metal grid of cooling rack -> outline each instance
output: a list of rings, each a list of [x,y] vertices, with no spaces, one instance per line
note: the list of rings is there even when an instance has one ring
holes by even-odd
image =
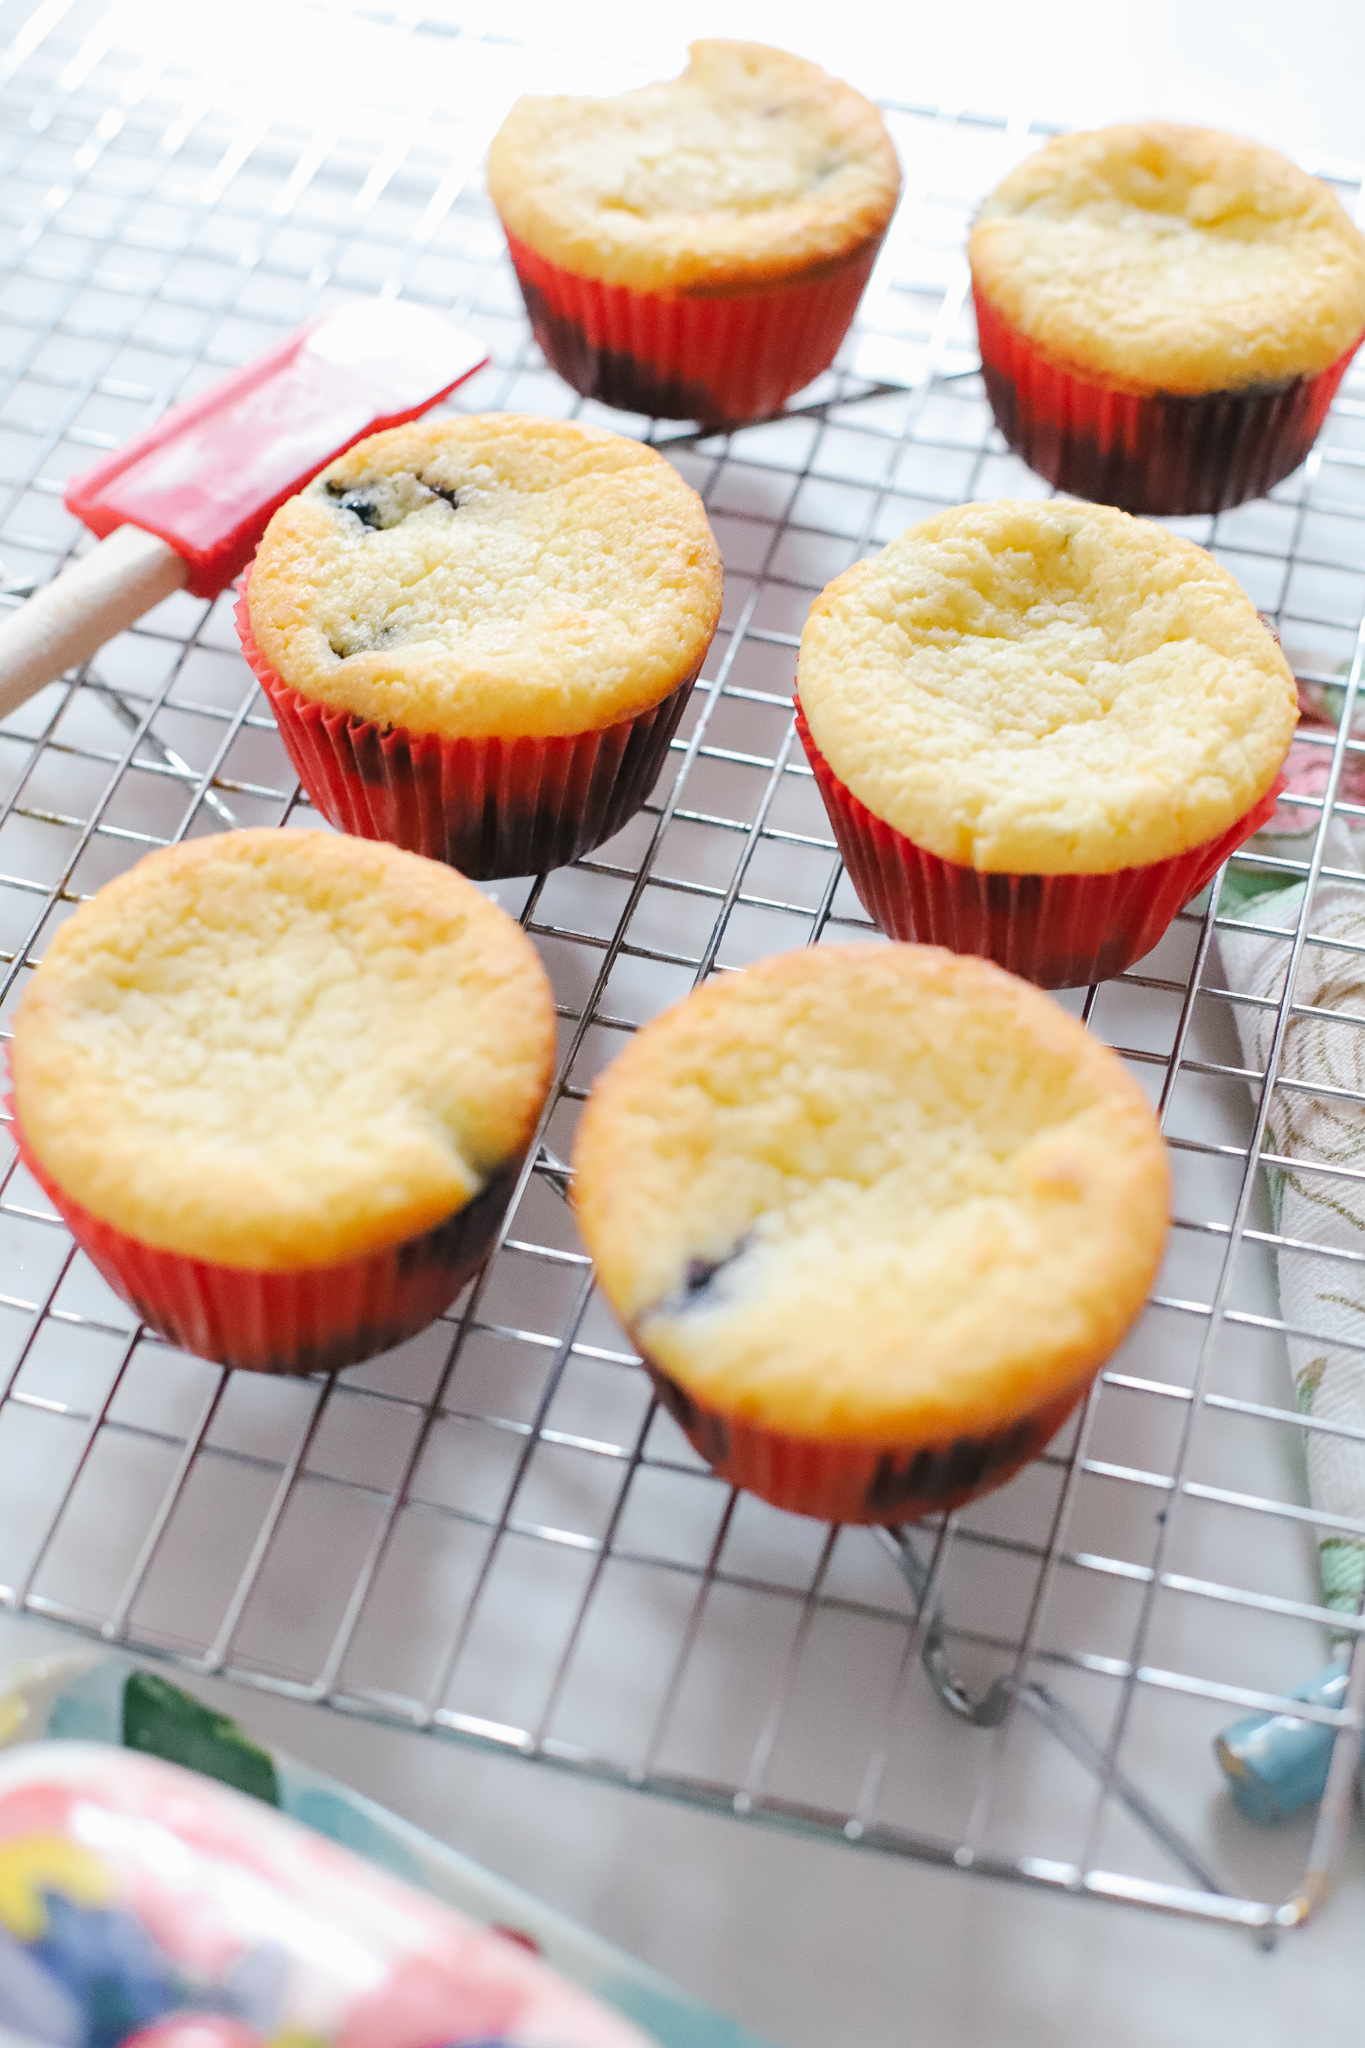
[[[10,594],[48,577],[83,540],[59,502],[65,479],[163,407],[342,295],[377,289],[453,310],[487,340],[493,360],[459,405],[587,415],[655,440],[703,494],[726,556],[726,611],[704,678],[650,805],[614,843],[572,869],[493,891],[535,937],[554,981],[564,1043],[554,1109],[498,1253],[447,1319],[396,1353],[330,1380],[227,1375],[149,1338],[74,1250],[0,1129],[0,1600],[145,1655],[734,1814],[1037,1885],[1273,1932],[1302,1922],[1322,1894],[1348,1824],[1365,1661],[1342,1708],[1299,1710],[1340,1730],[1318,1819],[1267,1836],[1240,1822],[1218,1790],[1208,1737],[1238,1710],[1284,1707],[1284,1689],[1323,1662],[1327,1627],[1355,1642],[1363,1626],[1320,1605],[1313,1537],[1365,1529],[1305,1506],[1302,1442],[1321,1423],[1295,1412],[1274,1283],[1275,1233],[1257,1165],[1271,1089],[1242,1063],[1218,960],[1216,900],[1188,911],[1140,970],[1067,1000],[1133,1064],[1159,1104],[1176,1166],[1177,1219],[1154,1301],[1075,1424],[1007,1489],[921,1531],[826,1530],[727,1492],[662,1413],[598,1294],[563,1200],[576,1106],[626,1033],[701,978],[784,948],[866,935],[790,724],[794,654],[805,609],[828,577],[938,505],[1044,488],[1002,448],[976,378],[961,240],[973,202],[1037,136],[1027,125],[888,106],[907,176],[902,210],[839,366],[780,420],[716,438],[584,407],[545,370],[530,340],[475,165],[512,93],[544,79],[610,90],[630,75],[464,35],[435,19],[280,5],[271,18],[370,95],[306,115],[175,36],[165,9],[22,0],[1,70],[6,280],[0,293],[0,542]],[[0,728],[0,1028],[57,921],[150,846],[243,823],[314,823],[235,643],[228,606],[175,598]],[[1365,817],[1337,791],[1351,760],[1365,597],[1365,382],[1354,380],[1305,468],[1263,502],[1183,527],[1239,573],[1309,682],[1348,678],[1321,813]],[[1315,165],[1358,210],[1360,172]],[[1309,911],[1285,945],[1293,966],[1314,940]],[[420,108],[402,98],[394,60],[424,81]]]

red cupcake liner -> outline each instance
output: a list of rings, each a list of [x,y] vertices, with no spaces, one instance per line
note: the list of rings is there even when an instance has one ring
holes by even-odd
[[[567,864],[614,836],[645,803],[657,779],[701,665],[659,702],[636,716],[595,731],[546,739],[447,739],[387,726],[323,706],[293,690],[266,661],[253,635],[244,586],[235,611],[242,651],[270,700],[290,761],[313,803],[336,828],[355,837],[385,841],[451,865],[476,881],[535,874]]]
[[[1049,875],[984,872],[938,858],[874,815],[834,773],[813,738],[797,700],[796,727],[814,774],[845,866],[864,908],[883,932],[897,940],[942,946],[957,953],[979,955],[1044,988],[1084,986],[1116,976],[1151,951],[1184,905],[1204,888],[1229,856],[1270,819],[1285,783],[1283,777],[1219,838],[1170,859],[1106,874]]]
[[[716,295],[645,293],[588,278],[548,261],[506,229],[509,249],[535,338],[552,367],[578,392],[620,409],[655,416],[727,424],[772,415],[832,362],[853,319],[880,247],[880,236],[844,258],[798,280]]]
[[[226,1366],[268,1373],[298,1375],[350,1366],[391,1348],[429,1327],[488,1256],[517,1180],[518,1160],[501,1169],[472,1201],[430,1230],[367,1256],[289,1271],[264,1271],[225,1266],[150,1246],[94,1216],[64,1193],[38,1162],[28,1144],[10,1096],[8,1102],[19,1155],[101,1276],[147,1325],[176,1347]]]
[[[1310,451],[1359,341],[1324,371],[1280,384],[1192,396],[1125,391],[1082,376],[1051,361],[1013,327],[973,288],[983,375],[996,422],[1008,443],[1036,472],[1063,491],[1135,513],[1168,516],[1218,512],[1266,493],[1300,464]]]
[[[721,1478],[779,1508],[831,1522],[897,1524],[951,1511],[1002,1485],[1043,1450],[1082,1399],[1094,1373],[1001,1429],[974,1436],[877,1443],[800,1438],[731,1416],[703,1404],[645,1356],[644,1363],[660,1399],[693,1446]]]

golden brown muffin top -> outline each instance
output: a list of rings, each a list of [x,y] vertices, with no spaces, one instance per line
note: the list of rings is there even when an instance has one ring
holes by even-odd
[[[1168,1212],[1168,1169],[1152,1110],[1123,1063],[1048,996],[984,961],[933,948],[868,945],[809,948],[712,981],[644,1028],[595,1085],[575,1142],[574,1206],[608,1299],[649,1356],[705,1405],[786,1433],[875,1442],[990,1430],[1077,1386],[1113,1349],[1147,1293],[1161,1253]]]
[[[1055,138],[1012,171],[981,208],[968,245],[974,279],[994,309],[1051,358],[1092,378],[1134,390],[1195,394],[1270,385],[1325,370],[1356,344],[1365,330],[1365,240],[1327,187],[1275,152],[1249,140],[1173,123],[1148,121]]]
[[[705,293],[780,282],[845,257],[883,233],[894,210],[901,178],[896,154],[877,109],[856,91],[797,56],[756,43],[705,39],[691,45],[691,63],[678,78],[605,98],[535,97],[518,100],[494,140],[488,158],[488,186],[505,226],[539,254],[585,277],[646,292]]]
[[[1236,580],[1208,552],[1159,525],[1104,506],[1061,499],[969,503],[923,521],[831,583],[812,607],[801,641],[797,689],[812,735],[833,771],[876,816],[940,859],[987,871],[1054,874],[1109,873],[1170,858],[1220,837],[1269,790],[1287,753],[1297,719],[1296,683],[1279,647]]]
[[[535,949],[514,921],[454,870],[391,846],[314,832],[255,829],[207,837],[150,854],[81,907],[56,933],[18,1008],[11,1052],[17,1114],[36,1159],[61,1190],[96,1217],[150,1246],[209,1261],[259,1270],[289,1270],[358,1257],[426,1231],[462,1207],[525,1149],[547,1090],[556,1037],[552,998]]]
[[[494,414],[423,421],[372,436],[353,447],[273,515],[249,575],[249,618],[261,653],[286,682],[313,701],[378,723],[451,739],[570,735],[608,726],[653,706],[698,669],[718,623],[723,585],[719,552],[699,497],[661,456],[636,441],[576,422]]]

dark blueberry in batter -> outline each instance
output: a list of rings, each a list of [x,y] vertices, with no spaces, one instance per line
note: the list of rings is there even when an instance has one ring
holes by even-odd
[[[891,1456],[882,1457],[866,1494],[866,1505],[874,1514],[904,1503],[945,1500],[964,1489],[977,1485],[986,1474],[1018,1460],[1031,1442],[1035,1426],[1027,1418],[996,1436],[982,1439],[960,1438],[944,1451],[923,1447],[905,1466],[899,1467]]]
[[[353,514],[367,530],[386,530],[401,524],[408,516],[441,499],[454,511],[459,507],[460,489],[436,486],[405,470],[376,478],[349,488],[334,479],[325,483],[325,492],[339,510]]]
[[[400,776],[390,777],[386,763],[385,731],[369,721],[352,718],[348,723],[346,737],[361,783],[381,785]],[[387,752],[391,755],[400,751],[391,747]]]
[[[749,1232],[723,1257],[715,1261],[695,1256],[688,1262],[682,1285],[663,1298],[650,1313],[664,1315],[684,1314],[691,1309],[714,1306],[715,1297],[711,1292],[716,1277],[734,1265],[752,1245],[753,1233]]]
[[[724,1419],[698,1407],[688,1392],[676,1380],[648,1361],[647,1369],[663,1406],[704,1457],[713,1464],[723,1465],[729,1457],[731,1447],[728,1429]]]
[[[338,501],[340,509],[353,513],[370,530],[381,530],[387,522],[382,515],[379,488],[373,485],[349,490],[335,481],[329,481],[326,486],[329,496]]]
[[[341,508],[355,514],[368,529],[381,530],[385,524],[378,505],[373,495],[360,490],[344,494],[340,500]]]
[[[357,621],[357,637],[349,642],[330,637],[328,643],[333,654],[339,659],[345,659],[352,655],[401,646],[407,643],[410,637],[408,630],[402,623],[388,625],[375,630]]]
[[[618,408],[650,416],[720,423],[723,413],[701,385],[672,377],[630,354],[593,344],[580,326],[554,310],[538,287],[519,276],[518,280],[535,337],[552,367],[578,392]]]
[[[730,1261],[712,1261],[695,1257],[689,1261],[684,1283],[685,1293],[689,1298],[705,1291],[714,1275]]]
[[[443,487],[424,478],[420,480],[428,491],[446,502],[454,512],[459,510],[465,494],[461,487]]]

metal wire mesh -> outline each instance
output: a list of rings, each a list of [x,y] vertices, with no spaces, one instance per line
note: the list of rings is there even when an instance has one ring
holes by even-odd
[[[965,498],[1042,492],[994,432],[976,371],[961,244],[971,205],[1038,136],[1028,125],[888,105],[907,176],[903,208],[840,364],[783,419],[717,438],[584,406],[542,366],[475,169],[489,126],[534,67],[532,55],[416,17],[278,8],[377,86],[372,103],[308,125],[137,25],[137,9],[54,0],[22,13],[5,59],[0,532],[8,590],[46,579],[84,540],[60,502],[68,475],[306,315],[360,289],[450,308],[488,341],[494,364],[458,396],[460,408],[575,413],[654,439],[703,494],[726,558],[726,611],[706,672],[650,805],[616,841],[571,869],[493,891],[535,937],[553,979],[562,1025],[562,1072],[544,1142],[495,1258],[447,1319],[394,1354],[331,1379],[226,1375],[151,1338],[76,1252],[0,1129],[0,1599],[174,1663],[724,1810],[962,1868],[1270,1931],[1302,1921],[1320,1894],[1348,1820],[1364,1667],[1344,1707],[1300,1710],[1342,1731],[1318,1822],[1258,1835],[1219,1795],[1207,1739],[1237,1708],[1283,1707],[1283,1689],[1323,1662],[1323,1630],[1362,1631],[1320,1604],[1313,1541],[1329,1525],[1362,1539],[1365,1527],[1306,1507],[1302,1442],[1320,1423],[1295,1411],[1274,1281],[1275,1232],[1257,1165],[1271,1090],[1243,1064],[1218,960],[1216,900],[1190,909],[1140,969],[1073,999],[1159,1102],[1177,1171],[1177,1216],[1157,1295],[1075,1425],[1007,1489],[924,1531],[827,1530],[729,1494],[659,1409],[594,1284],[563,1197],[577,1105],[628,1032],[701,979],[780,949],[867,934],[791,728],[795,644],[809,603],[828,578],[923,514]],[[241,824],[314,823],[232,633],[229,603],[175,598],[0,728],[0,1026],[69,909],[153,845]],[[1365,383],[1356,377],[1305,467],[1263,502],[1179,524],[1240,576],[1309,682],[1347,682],[1321,812],[1365,816],[1337,793],[1351,759],[1365,597]],[[1360,208],[1361,172],[1320,163],[1350,208]],[[384,85],[397,64],[424,81],[420,106]],[[1314,945],[1310,909],[1285,949]]]

